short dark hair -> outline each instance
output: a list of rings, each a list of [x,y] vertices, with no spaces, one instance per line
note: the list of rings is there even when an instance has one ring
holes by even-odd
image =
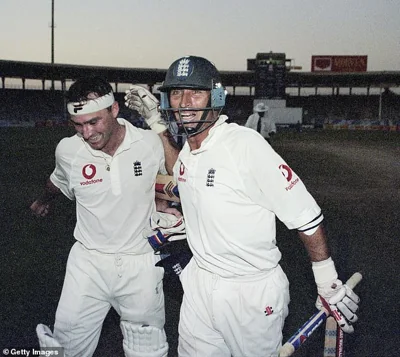
[[[78,79],[73,83],[66,94],[67,102],[79,102],[87,100],[89,95],[94,92],[99,97],[114,91],[108,81],[103,78],[95,76],[91,76]]]

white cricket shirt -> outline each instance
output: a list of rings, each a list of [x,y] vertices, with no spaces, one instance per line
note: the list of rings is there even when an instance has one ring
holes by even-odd
[[[226,124],[227,116],[220,117],[199,149],[190,152],[189,143],[185,144],[174,167],[174,176],[178,183],[188,240],[195,258],[200,267],[224,277],[254,274],[274,268],[282,257],[276,245],[276,234],[275,217],[279,219],[291,230],[308,223],[320,214],[321,210],[298,176],[258,133],[251,129],[235,124]]]
[[[272,132],[276,133],[276,126],[273,120],[266,114],[262,117],[260,117],[258,113],[253,113],[255,114],[250,115],[247,120],[244,126],[253,129],[257,131],[257,129],[258,121],[261,120],[261,130],[260,134],[265,138],[270,138],[270,133]]]
[[[76,200],[76,209],[77,221],[73,236],[89,249],[94,249],[106,253],[125,253],[142,254],[152,251],[151,245],[142,236],[142,231],[149,223],[149,218],[155,210],[155,181],[158,171],[165,173],[164,153],[161,140],[155,132],[136,128],[126,120],[118,118],[119,123],[126,126],[125,138],[116,152],[112,157],[99,150],[94,150],[77,135],[61,140],[56,149],[56,166],[50,178],[54,185],[58,187],[68,198]],[[105,170],[108,164],[111,171]]]

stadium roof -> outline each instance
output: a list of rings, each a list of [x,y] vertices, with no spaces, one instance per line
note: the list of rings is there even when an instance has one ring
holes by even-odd
[[[112,67],[46,63],[18,61],[0,60],[0,76],[4,82],[4,78],[13,78],[47,80],[73,81],[80,77],[90,74],[106,77],[109,82],[120,83],[139,83],[151,85],[163,82],[166,73],[166,69],[139,68],[124,68]],[[400,71],[361,72],[353,73],[311,72],[300,72],[288,71],[286,75],[286,87],[380,87],[387,88],[400,86]],[[231,86],[236,87],[240,86],[247,87],[251,87],[255,85],[255,78],[254,71],[222,71],[221,72],[222,81],[225,86]]]

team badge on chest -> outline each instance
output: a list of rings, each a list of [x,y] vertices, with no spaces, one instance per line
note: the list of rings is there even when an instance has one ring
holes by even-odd
[[[141,162],[137,161],[136,160],[133,164],[134,174],[136,176],[141,176],[143,175],[143,171]]]
[[[214,187],[214,183],[216,170],[212,168],[208,170],[206,184],[207,187]]]

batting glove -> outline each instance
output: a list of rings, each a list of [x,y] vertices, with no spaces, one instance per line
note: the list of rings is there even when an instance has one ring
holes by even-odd
[[[183,270],[189,262],[193,255],[189,249],[187,249],[177,253],[175,253],[167,256],[156,263],[156,266],[164,268],[165,274],[170,275],[175,275],[179,276]]]
[[[185,223],[183,217],[177,217],[172,214],[160,212],[154,212],[150,219],[150,227],[146,228],[142,233],[154,250],[157,252],[166,244],[178,240],[186,239]]]
[[[40,347],[43,348],[58,348],[62,347],[58,341],[54,338],[52,333],[49,327],[43,324],[38,324],[36,328],[36,331],[39,342]]]
[[[360,299],[354,291],[340,280],[339,279],[333,262],[331,258],[328,258],[327,260],[319,262],[313,262],[312,267],[319,295],[316,302],[316,307],[319,309],[325,308],[335,319],[342,330],[347,333],[354,333],[354,328],[352,325],[359,319],[355,313],[357,310]]]
[[[135,110],[143,117],[150,128],[158,134],[166,130],[167,130],[167,126],[161,117],[159,110],[159,102],[157,98],[151,93],[146,89],[138,85],[131,85],[129,90],[126,91],[125,100],[125,105],[130,109]]]

